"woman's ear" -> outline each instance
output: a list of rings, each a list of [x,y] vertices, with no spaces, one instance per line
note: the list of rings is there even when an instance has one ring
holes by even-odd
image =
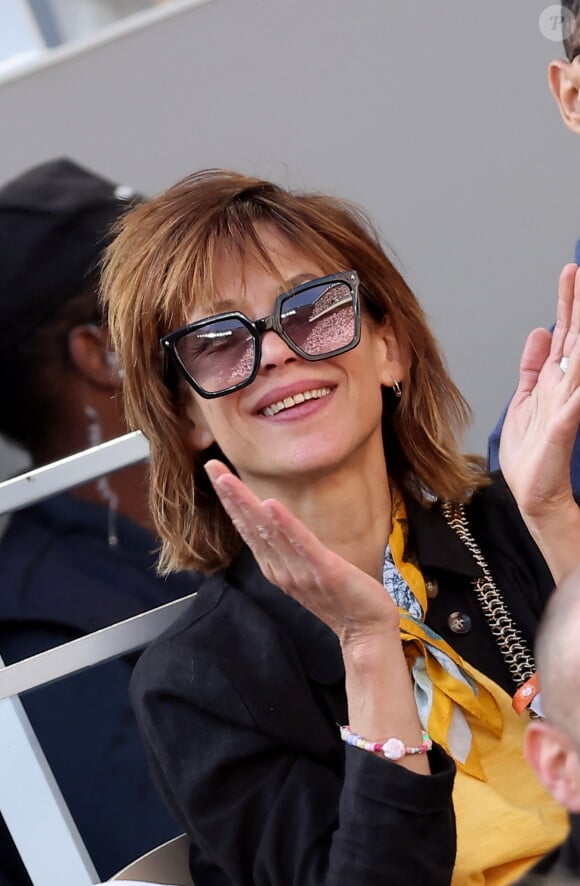
[[[555,99],[566,126],[573,132],[580,134],[580,62],[575,60],[571,62],[558,59],[551,62],[548,68],[548,80],[550,89]]]
[[[189,398],[185,410],[186,420],[189,426],[188,435],[191,445],[195,451],[200,452],[209,448],[215,441],[213,433],[207,422],[199,405],[193,398]]]
[[[397,339],[391,323],[388,317],[384,317],[376,326],[377,341],[380,353],[379,358],[381,362],[380,366],[381,382],[385,387],[393,387],[394,382],[399,383],[407,377],[409,371],[410,361]]]
[[[72,328],[68,336],[69,355],[74,367],[84,378],[97,385],[113,389],[117,389],[121,385],[122,374],[115,354],[112,349],[107,329],[96,324],[82,324]]]

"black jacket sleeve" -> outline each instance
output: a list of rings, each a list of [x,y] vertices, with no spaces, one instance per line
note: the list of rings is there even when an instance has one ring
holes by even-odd
[[[193,865],[195,884],[228,883],[237,886],[380,886],[403,883],[443,886],[450,883],[455,854],[455,832],[451,798],[454,770],[453,762],[436,746],[430,754],[432,776],[420,776],[359,749],[342,746],[336,725],[324,715],[306,678],[295,669],[279,646],[276,661],[267,651],[272,647],[261,624],[262,643],[254,642],[258,616],[244,621],[247,629],[241,634],[208,615],[154,643],[143,655],[133,675],[132,696],[157,785],[205,860],[211,860],[225,875],[204,880]],[[209,650],[210,638],[218,648],[227,636],[227,648]]]

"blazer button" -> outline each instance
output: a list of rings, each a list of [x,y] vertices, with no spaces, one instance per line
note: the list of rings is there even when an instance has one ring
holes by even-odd
[[[464,634],[470,631],[472,624],[470,616],[465,613],[455,611],[450,614],[447,621],[448,625],[452,632],[459,634]]]
[[[429,599],[433,599],[437,597],[439,592],[438,584],[437,580],[433,579],[426,579],[425,583],[427,596]]]

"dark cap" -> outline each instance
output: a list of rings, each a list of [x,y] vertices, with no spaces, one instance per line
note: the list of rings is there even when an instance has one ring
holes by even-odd
[[[69,299],[81,291],[88,275],[95,271],[104,248],[110,240],[109,228],[135,201],[141,199],[131,188],[113,183],[65,158],[59,158],[30,169],[0,188],[0,347],[16,341],[19,336],[37,327]]]

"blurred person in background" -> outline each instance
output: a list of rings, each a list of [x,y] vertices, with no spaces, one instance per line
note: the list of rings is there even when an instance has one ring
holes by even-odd
[[[580,882],[580,646],[578,639],[580,628],[580,566],[567,576],[550,599],[541,622],[535,642],[535,651],[541,689],[541,709],[546,718],[533,721],[527,728],[525,739],[526,757],[547,789],[570,813],[571,828],[567,841],[548,855],[520,882],[529,886],[533,883]]]
[[[138,199],[132,189],[113,183],[67,159],[57,159],[30,169],[0,189],[0,432],[29,455],[33,469],[126,433],[119,393],[122,375],[100,316],[96,292],[99,261],[109,227]],[[191,574],[176,574],[164,580],[155,574],[156,542],[147,510],[147,466],[139,463],[13,513],[0,543],[0,655],[7,665],[191,593],[195,588]],[[180,830],[158,798],[148,775],[127,693],[135,656],[127,656],[26,694],[22,702],[100,876],[106,878],[154,846],[176,835]],[[0,832],[0,884],[23,884],[29,881],[4,825]]]

